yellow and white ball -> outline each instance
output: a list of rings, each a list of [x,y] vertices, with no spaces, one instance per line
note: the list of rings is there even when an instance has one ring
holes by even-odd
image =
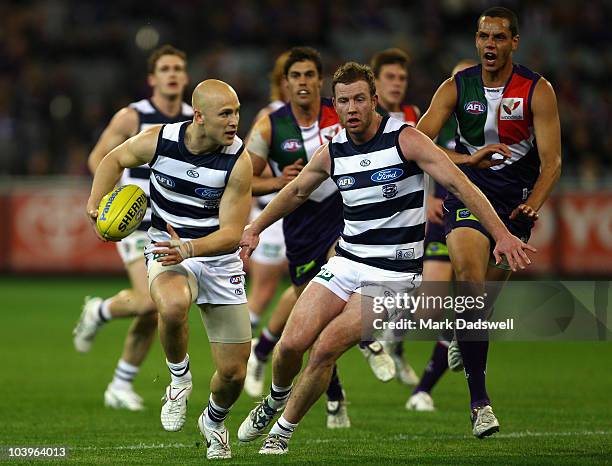
[[[119,241],[129,235],[138,228],[145,215],[147,207],[147,197],[144,191],[139,187],[135,185],[125,185],[117,188],[104,196],[101,201],[98,209],[97,228],[101,236],[110,241]]]

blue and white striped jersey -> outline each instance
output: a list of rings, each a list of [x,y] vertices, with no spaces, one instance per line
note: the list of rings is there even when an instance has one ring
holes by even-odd
[[[155,155],[151,162],[150,190],[152,213],[152,224],[147,233],[153,242],[169,240],[170,237],[166,230],[166,223],[170,224],[181,238],[187,239],[203,237],[219,229],[219,205],[232,170],[244,148],[242,140],[236,136],[231,146],[221,146],[215,152],[203,154],[192,154],[184,144],[185,132],[190,122],[163,125],[158,140]]]
[[[424,174],[416,163],[406,160],[399,147],[399,134],[406,124],[393,118],[384,117],[375,137],[361,146],[352,142],[344,129],[332,139],[329,145],[331,160],[331,177],[339,188],[343,201],[343,213],[345,224],[337,249],[338,254],[349,259],[386,270],[417,273],[422,272],[422,263],[426,216],[424,206]]]
[[[134,109],[138,113],[139,121],[138,133],[152,126],[159,124],[181,122],[193,118],[193,111],[191,106],[183,102],[180,114],[174,117],[168,117],[156,108],[150,99],[143,99],[139,101],[131,103],[128,107]],[[150,169],[146,164],[135,168],[126,168],[123,173],[120,181],[120,185],[134,184],[139,186],[149,197],[149,183]],[[150,197],[148,201],[149,206],[142,222],[138,229],[143,231],[147,231],[151,224],[151,220]]]

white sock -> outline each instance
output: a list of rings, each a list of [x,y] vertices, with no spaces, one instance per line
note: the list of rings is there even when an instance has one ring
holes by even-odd
[[[213,399],[212,392],[209,397],[209,401],[208,405],[204,419],[206,426],[213,429],[217,429],[222,427],[225,419],[229,413],[231,408],[224,408],[215,403]]]
[[[287,439],[290,439],[294,431],[297,427],[298,423],[293,424],[289,422],[285,419],[284,415],[281,416],[275,423],[269,433],[270,434],[276,434],[281,436]]]
[[[102,322],[106,322],[112,319],[112,316],[110,310],[110,299],[105,299],[102,303],[99,310],[99,317],[101,318]]]
[[[257,327],[260,321],[260,316],[256,314],[252,311],[249,308],[249,314],[250,324],[252,328],[253,328]]]
[[[126,390],[132,388],[132,383],[139,371],[139,367],[128,363],[121,358],[118,363],[114,373],[114,377],[111,383],[113,387],[119,390]]]
[[[267,398],[267,402],[270,407],[276,410],[280,409],[284,407],[291,393],[292,385],[288,387],[282,387],[275,385],[273,382],[271,385],[271,391]]]
[[[186,354],[185,358],[182,362],[178,363],[171,363],[166,358],[166,362],[170,372],[172,384],[175,385],[188,383],[192,381],[192,376],[189,369],[189,356],[190,355]]]

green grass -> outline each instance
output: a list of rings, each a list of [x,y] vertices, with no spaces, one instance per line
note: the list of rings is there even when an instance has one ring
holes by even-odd
[[[395,382],[384,385],[376,381],[358,351],[352,348],[340,361],[340,373],[350,401],[349,411],[353,426],[350,430],[328,431],[325,427],[324,405],[320,401],[301,423],[285,457],[264,459],[269,463],[372,464],[390,463],[451,464],[516,464],[535,463],[564,464],[612,462],[612,344],[595,342],[539,343],[493,342],[489,360],[489,391],[502,426],[500,434],[481,441],[472,438],[469,424],[467,387],[462,374],[447,374],[433,392],[438,411],[431,413],[412,413],[403,408],[410,391]],[[69,464],[202,464],[205,453],[195,422],[208,398],[208,381],[213,371],[206,337],[197,311],[190,314],[190,354],[194,385],[186,427],[179,433],[164,432],[159,421],[159,401],[169,378],[160,345],[156,342],[135,383],[136,390],[145,398],[148,409],[140,414],[104,409],[102,394],[112,375],[129,321],[113,321],[101,331],[90,354],[75,354],[70,334],[85,294],[110,295],[127,283],[122,279],[64,278],[0,278],[0,356],[3,371],[0,380],[0,446],[66,445],[70,448]],[[264,461],[256,454],[261,442],[241,446],[236,440],[237,427],[254,403],[244,395],[237,402],[227,423],[232,438],[233,464],[258,464]],[[406,348],[410,361],[419,372],[431,353],[431,342],[410,343]]]

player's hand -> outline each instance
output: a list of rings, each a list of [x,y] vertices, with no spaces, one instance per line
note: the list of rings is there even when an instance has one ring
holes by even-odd
[[[483,169],[502,164],[512,156],[511,152],[507,145],[499,143],[501,144],[490,144],[472,154],[468,158],[467,166],[468,165],[476,168]]]
[[[98,239],[104,242],[108,242],[108,240],[101,236],[98,230],[97,225],[98,210],[99,202],[95,203],[90,198],[87,203],[86,212],[87,217],[89,221],[93,228],[95,234]]]
[[[283,168],[282,172],[281,179],[283,183],[283,187],[296,178],[304,167],[304,163],[303,163],[302,159],[298,159],[296,162]]]
[[[167,230],[171,237],[171,241],[156,242],[152,244],[156,247],[163,248],[165,249],[157,249],[152,252],[162,255],[156,260],[164,266],[175,265],[180,263],[186,259],[194,256],[194,247],[192,241],[188,240],[181,240],[178,235],[170,224],[167,224]]]
[[[534,247],[523,242],[518,238],[508,232],[504,237],[497,241],[493,253],[495,260],[497,266],[502,262],[502,255],[505,256],[512,271],[516,272],[518,268],[524,269],[532,263],[524,250],[528,250],[534,253],[538,251]]]
[[[248,259],[256,248],[259,242],[259,234],[255,233],[253,229],[250,224],[246,226],[239,244],[241,247],[241,255],[244,259]]]
[[[432,223],[439,224],[443,224],[443,200],[435,197],[429,194],[427,204],[427,220]]]
[[[511,220],[520,219],[526,220],[534,222],[538,220],[539,216],[535,209],[530,206],[526,204],[521,204],[513,210],[509,217]]]

